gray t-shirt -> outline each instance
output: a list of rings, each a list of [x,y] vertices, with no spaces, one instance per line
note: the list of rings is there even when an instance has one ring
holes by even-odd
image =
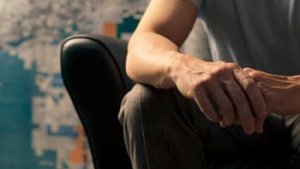
[[[300,1],[294,0],[233,0],[229,1],[223,0],[189,0],[196,4],[200,10],[199,18],[202,22],[201,26],[207,36],[207,42],[210,54],[213,61],[219,60],[238,63],[242,67],[251,67],[272,73],[290,75],[300,74]]]

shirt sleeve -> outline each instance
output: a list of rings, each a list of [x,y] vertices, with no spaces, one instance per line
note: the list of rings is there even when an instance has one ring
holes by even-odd
[[[202,3],[202,0],[188,0],[194,3],[199,9]]]

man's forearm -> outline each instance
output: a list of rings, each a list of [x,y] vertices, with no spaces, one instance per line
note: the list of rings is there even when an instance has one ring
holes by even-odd
[[[176,63],[179,63],[180,57],[183,57],[183,54],[179,52],[178,47],[168,39],[160,35],[153,33],[136,33],[132,38],[129,43],[128,47],[128,51],[126,67],[126,71],[130,78],[137,82],[142,83],[148,84],[154,86],[158,88],[171,88],[176,87],[172,78],[171,79],[173,69],[176,69]]]

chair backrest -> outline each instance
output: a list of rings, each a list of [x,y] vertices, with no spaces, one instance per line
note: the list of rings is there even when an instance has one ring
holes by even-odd
[[[85,130],[87,136],[93,159],[95,169],[131,169],[131,164],[124,145],[122,128],[117,119],[120,103],[122,98],[128,90],[130,90],[134,83],[126,76],[125,69],[125,64],[127,49],[127,42],[116,39],[103,36],[96,36],[78,35],[66,39],[62,45],[61,50],[61,68],[63,81]]]

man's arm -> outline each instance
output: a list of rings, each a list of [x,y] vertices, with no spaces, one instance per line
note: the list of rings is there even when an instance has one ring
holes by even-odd
[[[267,115],[266,109],[263,98],[253,79],[240,68],[237,64],[221,62],[206,62],[195,57],[185,55],[179,51],[179,48],[186,38],[192,28],[198,12],[196,6],[188,0],[152,0],[141,21],[138,27],[134,33],[128,45],[127,68],[127,73],[134,81],[151,85],[159,88],[163,88],[167,89],[176,87],[185,97],[192,99],[196,102],[200,109],[209,120],[219,122],[222,127],[238,123],[243,126],[244,130],[247,134],[251,134],[256,131],[262,132],[263,123]],[[217,105],[218,109],[215,109],[213,105]],[[254,112],[250,111],[252,106]]]
[[[129,42],[128,48],[127,69],[128,75],[135,81],[149,84],[159,88],[171,88],[176,86],[170,76],[169,77],[170,71],[173,66],[173,61],[179,60],[182,56],[178,47],[181,46],[191,30],[198,13],[197,7],[187,0],[152,0],[143,17],[138,27]]]
[[[260,71],[255,70],[250,68],[245,68],[245,71],[256,80],[259,87],[262,92],[266,102],[267,106],[269,112],[278,114],[283,115],[292,115],[300,113],[300,75],[290,76],[284,76],[272,74]]]

